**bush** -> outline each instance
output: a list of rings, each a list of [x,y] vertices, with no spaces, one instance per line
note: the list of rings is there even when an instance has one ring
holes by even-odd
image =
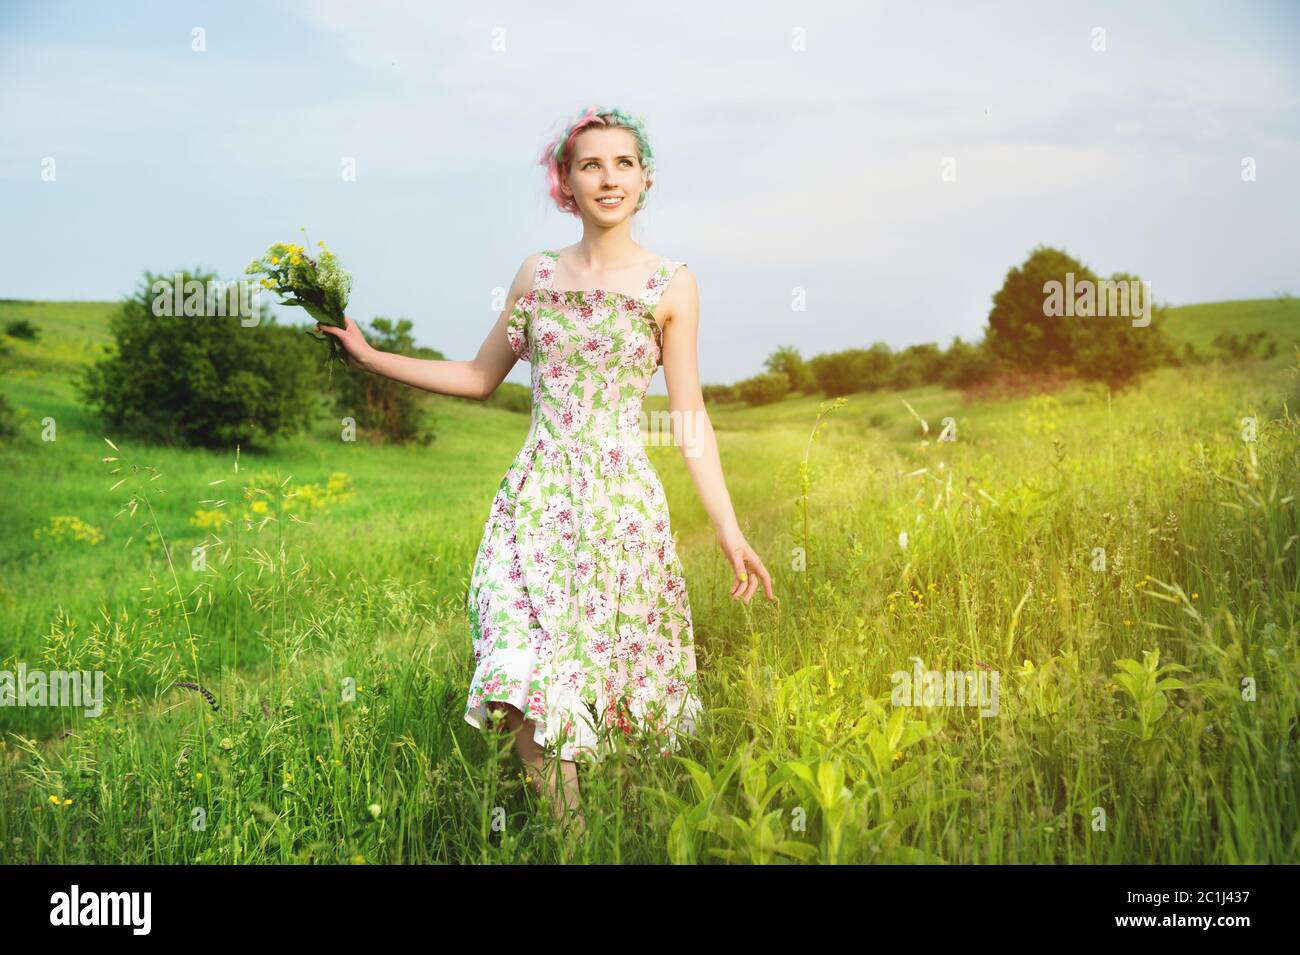
[[[736,387],[740,398],[750,406],[774,403],[784,398],[790,389],[790,379],[783,373],[767,373],[739,382]]]
[[[1255,357],[1258,350],[1258,358],[1273,358],[1277,353],[1277,343],[1266,332],[1261,330],[1242,336],[1224,330],[1218,333],[1212,343],[1212,347],[1217,351],[1220,360],[1238,362]]]
[[[997,366],[985,343],[966,343],[959,336],[955,336],[944,356],[939,381],[946,387],[964,390],[969,389],[988,380],[996,374]]]
[[[400,444],[411,442],[427,445],[434,439],[434,431],[421,428],[421,410],[418,401],[420,390],[389,378],[350,368],[342,374],[335,374],[335,409],[337,413],[354,419],[362,436],[369,442]],[[362,330],[368,342],[378,350],[423,358],[446,360],[440,351],[417,347],[411,334],[412,322],[408,319],[400,319],[395,323],[383,317],[377,317]]]
[[[531,388],[511,382],[502,382],[498,387],[483,403],[489,406],[511,411],[531,415],[533,401]]]
[[[856,348],[816,356],[808,364],[821,390],[829,397],[841,396],[861,391],[869,391],[878,389],[887,383],[893,364],[893,356],[887,345],[876,343],[869,349]]]
[[[38,329],[29,321],[25,319],[16,319],[7,323],[5,331],[8,336],[21,339],[33,341],[38,338]]]
[[[739,397],[734,386],[710,384],[701,387],[703,400],[707,403],[724,404],[737,402]]]
[[[944,357],[937,344],[929,343],[910,346],[895,355],[887,383],[889,387],[896,389],[905,389],[921,385],[938,383]]]
[[[1163,331],[1164,309],[1150,301],[1149,325],[1133,326],[1131,316],[1099,313],[1102,303],[1110,300],[1096,284],[1098,280],[1091,270],[1062,251],[1039,245],[1019,268],[1010,269],[1001,288],[994,295],[986,339],[992,355],[1006,362],[1015,371],[1040,373],[1058,371],[1122,387],[1150,368],[1173,361],[1177,354]],[[1051,296],[1048,283],[1058,283],[1061,290],[1070,288],[1069,272],[1076,292],[1075,314],[1048,315],[1046,306]],[[1098,291],[1092,315],[1077,314],[1086,301],[1081,295],[1086,280]],[[1114,273],[1108,281],[1122,283],[1137,282],[1141,291],[1140,278],[1124,273]]]
[[[146,273],[136,293],[125,300],[110,322],[114,341],[107,355],[86,370],[77,384],[84,400],[99,411],[109,426],[141,439],[163,443],[225,448],[237,443],[246,445],[298,432],[309,424],[316,400],[313,360],[319,347],[298,329],[277,325],[273,316],[254,305],[255,324],[244,326],[238,315],[154,315],[155,282],[170,284],[173,276]],[[181,272],[182,280],[206,283],[215,279],[213,273]]]
[[[1197,350],[1191,342],[1184,341],[1182,345],[1181,351],[1176,352],[1176,357],[1171,360],[1171,364],[1182,367],[1207,364],[1211,358],[1206,354]]]
[[[765,360],[765,369],[771,373],[784,373],[788,377],[791,390],[807,394],[815,392],[817,388],[817,382],[798,350],[792,346],[782,346]]]

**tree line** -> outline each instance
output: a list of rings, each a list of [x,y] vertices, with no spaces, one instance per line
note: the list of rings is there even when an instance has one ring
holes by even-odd
[[[998,383],[1071,378],[1102,381],[1114,388],[1125,388],[1156,367],[1200,364],[1220,358],[1229,360],[1276,355],[1277,344],[1262,332],[1244,336],[1222,331],[1205,353],[1186,341],[1178,348],[1166,331],[1167,307],[1151,300],[1148,286],[1135,274],[1117,273],[1104,280],[1063,251],[1039,245],[1020,266],[1012,267],[994,295],[982,340],[969,343],[956,336],[945,350],[934,343],[918,344],[895,351],[883,342],[817,355],[806,361],[793,346],[783,346],[767,357],[763,373],[730,385],[704,385],[705,401],[767,404],[794,393],[836,396],[881,390],[901,390],[928,383],[970,392]]]

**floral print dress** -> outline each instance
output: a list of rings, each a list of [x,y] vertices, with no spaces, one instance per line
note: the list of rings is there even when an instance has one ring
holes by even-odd
[[[530,361],[533,402],[529,432],[494,496],[471,574],[467,604],[475,665],[464,719],[478,727],[488,725],[488,702],[510,702],[535,723],[534,738],[550,756],[599,760],[617,733],[651,741],[665,754],[678,748],[678,733],[693,735],[702,706],[697,695],[692,621],[683,571],[675,547],[664,490],[642,444],[642,399],[662,359],[662,332],[655,316],[658,299],[681,263],[664,259],[640,297],[600,290],[551,290],[559,254],[546,250],[538,258],[533,288],[520,298],[508,319],[507,338],[517,355]]]

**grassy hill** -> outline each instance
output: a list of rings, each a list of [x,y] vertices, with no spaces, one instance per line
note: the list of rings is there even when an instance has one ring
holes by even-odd
[[[1189,341],[1197,348],[1208,350],[1215,336],[1224,330],[1242,336],[1261,331],[1278,342],[1277,364],[1285,365],[1295,361],[1295,346],[1300,345],[1300,299],[1270,299],[1230,301],[1182,306],[1170,309],[1167,330],[1174,339]]]

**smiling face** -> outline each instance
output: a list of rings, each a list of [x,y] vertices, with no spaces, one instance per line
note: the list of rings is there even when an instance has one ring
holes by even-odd
[[[573,157],[562,177],[562,190],[573,197],[581,215],[606,223],[612,223],[630,217],[636,209],[642,192],[649,188],[638,153],[636,137],[629,130],[616,127],[594,127],[585,130],[576,137],[573,144]],[[612,201],[602,202],[602,197]]]

